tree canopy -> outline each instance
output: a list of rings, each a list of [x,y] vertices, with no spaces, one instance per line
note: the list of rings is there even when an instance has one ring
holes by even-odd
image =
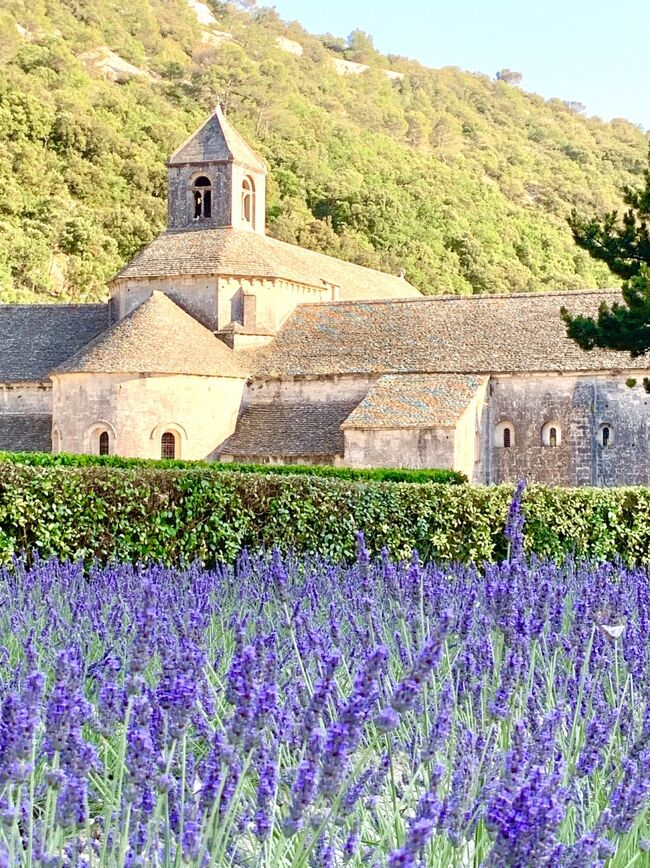
[[[637,189],[628,186],[624,191],[624,201],[630,207],[621,217],[616,210],[602,217],[581,218],[574,209],[570,223],[576,243],[596,259],[605,262],[612,272],[625,280],[622,291],[624,303],[602,304],[597,317],[573,316],[564,308],[562,312],[568,333],[582,348],[587,350],[598,347],[627,351],[636,357],[645,354],[650,348],[650,237],[649,232],[650,210],[650,162],[644,173],[645,186]]]
[[[606,262],[575,246],[566,220],[572,209],[600,215],[621,207],[620,189],[634,184],[644,168],[648,137],[631,123],[585,117],[558,100],[548,101],[501,81],[451,68],[433,70],[401,57],[381,55],[361,30],[342,40],[308,34],[299,24],[283,22],[271,8],[206,0],[203,5],[179,0],[4,0],[0,17],[3,38],[0,53],[0,301],[89,301],[105,297],[105,281],[166,226],[166,159],[221,98],[235,124],[269,164],[268,231],[277,238],[396,274],[403,268],[408,279],[425,293],[521,292],[605,286],[613,280]],[[340,60],[361,60],[371,68],[362,74],[341,74]],[[128,65],[114,74],[105,66],[108,50],[112,61]]]

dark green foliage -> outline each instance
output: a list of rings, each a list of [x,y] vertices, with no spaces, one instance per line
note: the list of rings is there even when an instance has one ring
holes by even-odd
[[[643,356],[650,348],[650,279],[648,271],[644,271],[626,281],[622,289],[624,304],[616,303],[610,305],[602,303],[596,318],[581,316],[572,316],[566,308],[562,308],[561,312],[567,326],[568,335],[583,349],[590,350],[596,347],[607,348],[629,352],[632,357]]]
[[[642,169],[647,140],[634,125],[582,117],[559,100],[547,101],[502,82],[452,69],[431,70],[402,58],[380,56],[367,35],[357,30],[347,41],[314,37],[295,24],[285,26],[271,8],[246,13],[225,2],[210,2],[220,29],[233,33],[232,41],[211,45],[185,0],[5,0],[0,15],[0,189],[0,301],[95,300],[105,296],[104,282],[166,225],[166,159],[221,98],[235,123],[269,163],[269,231],[278,238],[397,274],[402,267],[411,281],[426,293],[529,291],[605,285],[610,279],[606,266],[575,247],[565,220],[572,209],[601,214],[620,206],[620,188],[631,185]],[[147,73],[120,84],[105,81],[82,56],[103,45]],[[373,68],[363,75],[337,76],[333,57],[363,60]],[[280,50],[275,41],[279,34],[299,42],[304,50],[301,58]],[[392,82],[379,69],[389,66],[406,77]]]
[[[271,546],[351,560],[355,550],[355,530],[362,530],[373,554],[386,547],[393,556],[407,558],[415,547],[426,559],[478,561],[502,558],[507,551],[503,533],[513,486],[473,487],[464,485],[391,483],[275,473],[225,472],[208,468],[183,469],[41,466],[4,462],[0,464],[0,560],[7,561],[13,553],[38,551],[41,556],[93,560],[149,560],[170,563],[198,558],[208,564],[235,558],[243,546],[251,550]],[[534,486],[525,491],[526,547],[539,555],[560,558],[569,551],[603,560],[650,561],[650,488],[611,489],[565,489]]]
[[[304,475],[354,480],[368,480],[390,482],[400,482],[461,484],[467,482],[465,475],[458,471],[443,469],[430,469],[414,470],[403,468],[378,468],[358,469],[321,465],[283,465],[224,463],[175,460],[153,460],[115,456],[84,455],[61,453],[57,454],[24,452],[0,452],[0,463],[4,461],[40,467],[62,466],[83,467],[97,466],[122,468],[175,469],[210,469],[214,471],[225,472]]]
[[[597,318],[579,316],[573,317],[567,309],[562,310],[568,333],[584,350],[600,347],[628,351],[634,358],[643,355],[650,349],[650,168],[644,172],[645,186],[639,189],[625,188],[624,201],[630,207],[620,219],[616,210],[601,218],[582,219],[574,210],[570,223],[576,242],[595,259],[604,261],[615,275],[624,278],[623,293],[624,304],[601,305]]]

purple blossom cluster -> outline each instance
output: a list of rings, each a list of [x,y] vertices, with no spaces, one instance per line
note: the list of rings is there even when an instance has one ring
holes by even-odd
[[[0,575],[0,865],[88,866],[211,865],[256,866],[484,866],[572,868],[650,864],[650,575],[645,569],[606,564],[541,562],[524,556],[519,488],[508,518],[509,557],[501,564],[474,565],[391,562],[386,554],[373,561],[359,537],[357,562],[340,566],[314,558],[242,553],[236,564],[208,571],[197,565],[175,569],[138,565],[84,566],[68,563],[18,560]]]

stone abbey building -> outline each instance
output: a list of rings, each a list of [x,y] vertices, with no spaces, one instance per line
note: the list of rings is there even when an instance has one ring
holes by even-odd
[[[169,227],[111,281],[107,305],[0,305],[0,449],[267,462],[458,468],[475,482],[527,479],[565,485],[649,483],[650,397],[643,388],[644,371],[627,354],[596,350],[586,354],[567,338],[558,310],[564,304],[574,312],[595,312],[601,300],[612,301],[618,293],[599,291],[501,296],[423,296],[405,280],[274,240],[265,234],[265,165],[218,110],[169,160]]]

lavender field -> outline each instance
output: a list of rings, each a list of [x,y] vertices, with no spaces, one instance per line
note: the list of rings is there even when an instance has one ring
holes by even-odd
[[[361,539],[356,564],[341,567],[314,560],[242,555],[235,567],[214,570],[113,566],[85,572],[81,566],[53,561],[14,566],[0,576],[0,865],[79,866],[340,866],[637,866],[650,865],[650,577],[647,570],[568,562],[560,565],[525,560],[521,548],[521,518],[515,501],[508,528],[511,555],[504,563],[474,567],[370,560]]]

